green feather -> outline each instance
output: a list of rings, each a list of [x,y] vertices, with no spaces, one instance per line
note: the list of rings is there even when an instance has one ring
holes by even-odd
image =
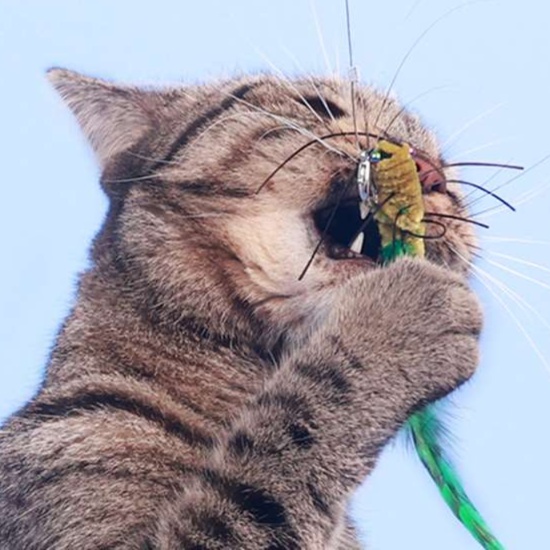
[[[375,218],[378,222],[381,235],[381,258],[384,263],[390,262],[400,256],[424,256],[424,244],[421,237],[423,230],[422,218],[423,214],[421,185],[408,146],[394,144],[381,140],[378,145],[381,150],[388,150],[391,154],[375,166],[375,172],[380,171],[377,183],[378,191],[386,195],[380,207],[375,208]],[[417,412],[408,419],[407,424],[419,458],[436,484],[442,496],[454,514],[485,550],[504,550],[504,548],[492,534],[481,516],[466,494],[456,471],[444,451],[446,441],[444,425],[440,420],[436,406],[432,404]],[[409,176],[405,182],[397,168],[406,166],[406,162],[410,164]],[[417,219],[407,219],[412,206],[416,207],[415,211]],[[393,164],[397,170],[392,174],[391,169]],[[411,223],[415,231],[410,231]]]
[[[411,416],[407,423],[418,455],[421,461],[438,487],[442,496],[452,511],[478,542],[487,550],[505,550],[490,531],[484,520],[466,494],[459,478],[443,449],[445,441],[444,430],[434,405],[428,405],[427,407]]]
[[[422,463],[436,484],[443,498],[454,514],[485,550],[504,550],[504,548],[491,532],[482,517],[468,497],[464,489],[457,473],[444,451],[445,443],[445,430],[434,405],[430,405],[412,415],[407,422],[416,451]],[[402,255],[410,255],[412,248],[407,242],[398,239],[383,247],[381,253],[384,261],[388,262]]]

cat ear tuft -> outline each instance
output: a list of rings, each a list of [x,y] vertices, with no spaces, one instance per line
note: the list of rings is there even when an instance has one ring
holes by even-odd
[[[116,85],[106,81],[82,75],[76,72],[60,68],[52,68],[47,71],[47,77],[74,114],[98,158],[103,169],[108,161],[119,153],[130,148],[151,128],[151,120],[146,109],[148,93],[132,87]]]

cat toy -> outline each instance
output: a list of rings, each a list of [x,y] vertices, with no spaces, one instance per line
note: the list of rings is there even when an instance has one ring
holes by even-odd
[[[384,264],[404,255],[424,257],[425,229],[422,189],[411,147],[407,144],[398,144],[385,140],[379,140],[376,147],[362,152],[357,172],[357,180],[362,208],[371,212],[378,226],[381,239],[380,255]],[[444,499],[454,514],[480,544],[486,550],[505,550],[491,532],[482,517],[468,497],[452,464],[444,451],[445,443],[444,428],[434,405],[429,405],[408,419],[406,426],[410,433],[418,456],[437,486]]]

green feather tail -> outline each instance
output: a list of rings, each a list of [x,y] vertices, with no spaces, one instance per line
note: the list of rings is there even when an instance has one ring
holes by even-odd
[[[487,550],[504,550],[504,548],[491,532],[483,519],[464,491],[460,480],[450,461],[446,456],[443,450],[443,445],[445,441],[444,427],[438,417],[435,406],[430,405],[411,416],[407,423],[417,452],[421,461],[438,487],[441,494],[451,510],[477,541]]]
[[[445,443],[445,430],[434,404],[428,406],[412,415],[407,422],[418,455],[422,463],[436,484],[443,498],[454,514],[485,550],[504,550],[504,548],[490,531],[482,517],[468,497],[454,468],[444,451]],[[397,239],[390,244],[382,247],[381,256],[386,263],[400,256],[407,255],[414,255],[412,245],[401,239]]]
[[[454,514],[485,550],[504,550],[504,548],[491,532],[482,517],[468,497],[452,464],[443,450],[446,442],[444,425],[440,420],[435,405],[429,405],[422,410],[417,412],[409,418],[407,422],[418,456],[437,486],[444,499]],[[381,256],[384,262],[389,262],[402,255],[415,255],[413,245],[403,239],[394,239],[394,241],[382,247]]]
[[[383,140],[378,140],[377,147],[379,154],[373,164],[378,204],[374,206],[374,218],[378,223],[381,239],[381,257],[384,263],[393,261],[400,256],[424,256],[424,218],[422,188],[410,147],[406,144],[397,144]],[[436,406],[432,404],[411,416],[407,422],[418,456],[438,487],[444,499],[455,515],[485,550],[505,550],[491,533],[483,519],[467,496],[456,472],[443,450],[445,446],[445,429],[439,418]]]

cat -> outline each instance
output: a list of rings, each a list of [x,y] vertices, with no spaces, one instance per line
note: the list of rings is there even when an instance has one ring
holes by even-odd
[[[356,549],[361,547],[346,508],[352,493],[373,469],[380,451],[414,411],[454,390],[476,371],[482,313],[466,279],[474,236],[469,225],[444,215],[465,216],[465,207],[432,133],[395,101],[368,87],[358,87],[352,97],[349,81],[310,77],[288,81],[270,75],[244,76],[208,84],[155,89],[122,86],[62,69],[51,69],[49,79],[75,115],[102,169],[101,184],[110,201],[106,220],[92,244],[90,267],[80,278],[76,302],[59,333],[38,395],[6,422],[0,433],[0,547],[17,550],[66,549]],[[348,238],[361,223],[356,177],[359,151],[368,147],[365,128],[373,135],[386,135],[415,147],[425,206],[439,223],[427,225],[426,259],[402,259],[383,267],[376,256],[376,227],[367,227],[360,252],[350,252]],[[307,271],[303,273],[329,220],[328,230]]]

